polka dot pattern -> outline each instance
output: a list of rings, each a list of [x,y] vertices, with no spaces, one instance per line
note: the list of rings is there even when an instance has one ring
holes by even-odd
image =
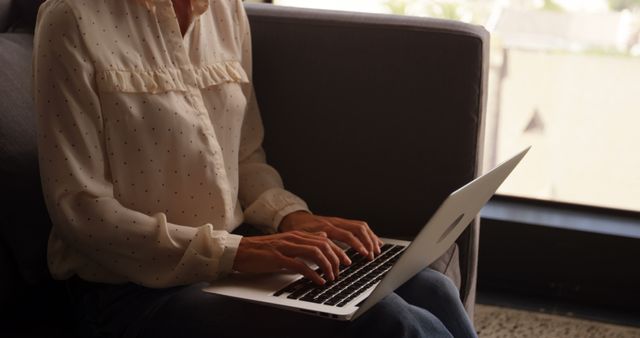
[[[291,212],[308,208],[303,201],[284,189],[280,176],[266,161],[261,145],[263,136],[262,124],[251,84],[251,54],[248,21],[240,0],[194,0],[191,22],[183,36],[171,0],[155,0],[150,7],[137,0],[49,0],[41,6],[34,44],[34,67],[36,107],[38,114],[39,155],[44,194],[54,225],[50,238],[49,267],[55,278],[66,278],[73,274],[98,282],[131,281],[156,288],[214,279],[230,271],[240,238],[228,233],[246,221],[274,232],[282,217]]]

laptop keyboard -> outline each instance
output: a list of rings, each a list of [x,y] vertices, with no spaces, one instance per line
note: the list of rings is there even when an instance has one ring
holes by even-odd
[[[352,261],[350,266],[340,266],[340,273],[338,278],[333,281],[328,281],[322,286],[317,285],[307,278],[303,277],[289,284],[285,287],[273,294],[274,296],[300,300],[314,303],[342,307],[380,281],[391,268],[400,256],[400,253],[407,247],[398,245],[384,244],[381,248],[381,254],[377,256],[374,260],[369,261],[351,248],[345,252]],[[320,272],[320,268],[315,271]]]

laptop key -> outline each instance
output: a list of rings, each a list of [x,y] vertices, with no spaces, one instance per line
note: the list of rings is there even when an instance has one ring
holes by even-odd
[[[277,296],[279,296],[285,293],[291,293],[298,289],[299,288],[307,281],[304,280],[306,279],[301,277],[292,283],[279,290],[272,295]]]
[[[322,302],[322,300],[318,298],[315,298],[311,296],[307,295],[306,295],[298,299],[300,300],[315,303],[321,304]]]
[[[315,286],[312,282],[309,281],[299,287],[294,291],[287,296],[287,298],[292,299],[297,299],[304,295],[308,292],[312,290]]]

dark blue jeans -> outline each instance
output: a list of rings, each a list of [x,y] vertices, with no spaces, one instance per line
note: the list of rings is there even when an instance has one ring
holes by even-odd
[[[206,337],[373,337],[476,337],[476,333],[460,301],[458,291],[447,277],[431,269],[425,269],[380,302],[355,321],[347,322],[332,320],[250,303],[200,291],[206,284],[200,284],[162,289],[152,289],[133,284],[113,285],[82,282],[78,278],[68,284],[75,305],[81,337],[185,337],[189,338]]]

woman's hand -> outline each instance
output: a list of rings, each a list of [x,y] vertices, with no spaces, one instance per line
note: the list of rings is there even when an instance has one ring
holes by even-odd
[[[362,221],[350,220],[333,217],[318,216],[304,211],[299,211],[286,215],[279,226],[280,231],[286,233],[290,231],[302,231],[312,233],[326,233],[329,239],[343,242],[356,250],[362,255],[372,259],[376,255],[380,253],[380,247],[383,243],[374,233],[369,227],[367,223]]]
[[[235,257],[233,269],[240,272],[256,273],[271,272],[287,269],[301,274],[320,285],[324,284],[325,280],[315,271],[308,266],[303,260],[317,264],[325,275],[328,280],[333,281],[338,276],[340,264],[347,265],[352,263],[343,250],[330,240],[324,232],[311,233],[300,231],[292,231],[271,235],[247,237],[242,238]]]

